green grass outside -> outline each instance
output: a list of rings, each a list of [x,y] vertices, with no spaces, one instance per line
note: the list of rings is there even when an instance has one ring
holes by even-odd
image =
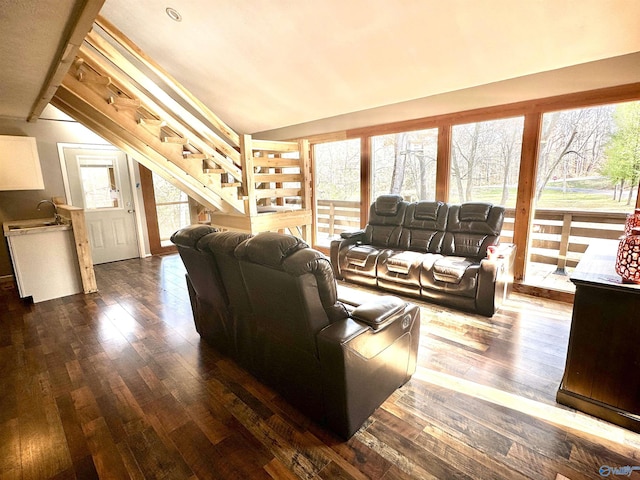
[[[547,209],[580,210],[618,212],[631,212],[635,205],[635,197],[631,200],[631,205],[627,205],[628,189],[624,191],[621,202],[613,200],[611,181],[604,178],[591,178],[587,179],[567,180],[567,189],[593,189],[593,192],[572,191],[562,192],[562,181],[552,181],[548,183],[548,187],[556,187],[560,189],[545,189],[538,203],[536,208]],[[502,189],[498,187],[485,187],[474,190],[474,201],[484,201],[499,204],[502,198]],[[516,187],[510,187],[508,200],[506,206],[511,208],[515,207],[517,191]],[[458,201],[453,190],[452,201]]]

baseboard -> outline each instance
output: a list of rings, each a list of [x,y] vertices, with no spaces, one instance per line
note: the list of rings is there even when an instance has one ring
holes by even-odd
[[[515,292],[537,297],[559,301],[572,304],[574,299],[574,294],[570,292],[566,292],[544,288],[527,284],[519,283],[514,283],[512,289]]]

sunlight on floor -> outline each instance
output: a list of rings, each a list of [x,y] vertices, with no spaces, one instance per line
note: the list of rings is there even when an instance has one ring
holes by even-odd
[[[540,419],[548,422],[624,445],[640,448],[640,435],[620,427],[608,423],[582,413],[556,406],[546,404],[491,387],[466,380],[444,373],[419,367],[412,378],[427,383],[435,385],[502,406]]]

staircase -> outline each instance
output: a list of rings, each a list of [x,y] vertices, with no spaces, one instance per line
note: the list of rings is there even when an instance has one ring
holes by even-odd
[[[51,102],[55,106],[134,158],[138,162],[184,191],[209,211],[212,225],[224,229],[257,233],[263,231],[288,231],[309,241],[312,221],[310,193],[311,182],[308,141],[286,142],[257,140],[248,135],[235,132],[105,19],[98,17]]]

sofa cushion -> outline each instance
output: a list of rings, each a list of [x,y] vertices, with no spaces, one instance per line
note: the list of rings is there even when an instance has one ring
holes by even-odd
[[[347,263],[351,265],[360,266],[360,267],[364,266],[366,262],[368,257],[373,254],[376,255],[379,253],[379,250],[368,245],[359,245],[349,249],[346,255]]]
[[[504,220],[504,207],[478,202],[472,202],[459,205],[450,205],[447,223],[447,229],[443,239],[442,254],[466,257],[472,257],[478,260],[486,256],[486,250],[489,245],[497,245]]]
[[[285,235],[274,232],[264,232],[253,237],[238,245],[233,254],[239,259],[245,259],[255,263],[273,267],[280,267],[284,259],[296,251],[310,247],[303,240],[291,235]]]
[[[468,268],[468,267],[475,263],[465,258],[448,256],[438,259],[432,266],[434,278],[439,281],[447,283],[459,284]]]
[[[418,252],[406,251],[395,251],[386,258],[386,267],[389,272],[404,274],[408,274],[412,265],[421,263],[422,254]]]
[[[420,278],[421,289],[421,293],[429,298],[432,295],[428,292],[442,292],[440,293],[474,298],[476,293],[478,283],[477,278],[480,267],[480,262],[472,258],[459,257],[453,256],[441,256],[437,255],[427,261],[423,262]]]
[[[369,221],[362,236],[362,243],[367,244],[391,248],[397,248],[408,203],[402,200],[402,197],[395,195],[383,195],[376,200],[370,207],[370,216]]]
[[[434,253],[439,253],[441,249],[447,219],[448,205],[442,202],[432,202],[423,201],[410,204],[407,208],[398,247],[402,249]]]
[[[434,257],[438,257],[441,255],[405,250],[387,250],[379,256],[377,268],[377,283],[379,287],[403,294],[420,294],[420,276],[423,263]]]

